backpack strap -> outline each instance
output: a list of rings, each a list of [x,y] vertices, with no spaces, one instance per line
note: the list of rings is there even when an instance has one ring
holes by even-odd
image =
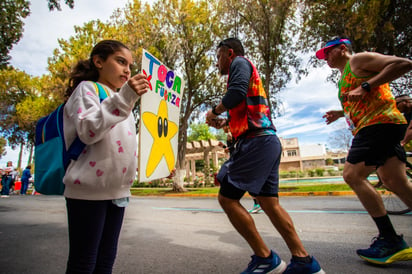
[[[57,129],[57,136],[63,136],[62,132],[63,128],[62,126],[63,124],[63,111],[64,103],[60,105],[59,106],[55,112],[50,115],[48,115],[46,119],[41,128],[41,141],[35,141],[39,143],[44,143],[46,139],[46,134],[50,134],[48,133],[50,132],[46,131],[46,127],[49,120],[50,118],[51,120],[51,115],[56,115],[57,126],[56,131]]]
[[[77,160],[80,155],[83,151],[86,145],[82,142],[78,136],[77,135],[75,139],[67,151],[67,159],[63,159],[65,168],[66,170],[70,162],[70,160]],[[100,100],[100,104],[105,98],[110,97],[110,94],[103,86],[96,82],[93,82],[97,94],[98,94]]]
[[[100,84],[97,82],[93,82],[93,83],[95,87],[96,92],[99,97],[100,101],[101,102],[108,97],[110,97],[110,95],[108,91]]]

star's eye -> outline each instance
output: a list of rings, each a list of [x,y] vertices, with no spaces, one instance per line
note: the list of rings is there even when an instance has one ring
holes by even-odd
[[[162,130],[163,128],[162,123],[162,119],[160,116],[158,119],[158,133],[159,139],[162,135]]]
[[[166,137],[168,133],[168,121],[165,117],[164,122],[164,136]]]

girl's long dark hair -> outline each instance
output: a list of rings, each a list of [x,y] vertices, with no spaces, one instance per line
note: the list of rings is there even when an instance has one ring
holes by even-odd
[[[118,41],[114,40],[104,40],[96,44],[93,49],[90,55],[89,59],[79,61],[75,66],[72,71],[70,75],[69,83],[68,87],[66,91],[66,98],[70,97],[70,96],[77,86],[83,81],[97,81],[99,77],[99,73],[93,62],[93,57],[97,55],[104,60],[105,60],[111,55],[123,48],[128,49],[128,47],[122,43]]]

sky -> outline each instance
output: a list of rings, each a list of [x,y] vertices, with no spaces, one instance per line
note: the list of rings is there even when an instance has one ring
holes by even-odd
[[[53,50],[58,48],[58,39],[68,39],[75,34],[73,26],[81,26],[88,21],[99,19],[104,22],[108,21],[116,8],[123,8],[129,0],[75,0],[74,9],[70,9],[64,4],[64,0],[61,0],[62,11],[48,11],[47,0],[31,0],[31,13],[24,21],[25,25],[22,39],[13,48],[10,53],[12,58],[10,62],[12,66],[34,76],[40,76],[47,73],[47,59],[53,55]],[[344,121],[339,121],[327,126],[322,117],[327,110],[340,109],[340,104],[337,98],[337,87],[325,80],[330,73],[330,69],[326,65],[321,68],[313,69],[308,76],[302,79],[297,84],[293,81],[281,92],[280,97],[283,103],[281,116],[274,120],[279,136],[285,138],[297,137],[300,145],[321,144],[328,144],[328,136],[338,129],[345,127]],[[5,166],[7,161],[12,160],[14,165],[17,165],[18,151],[8,148],[7,155],[0,159],[0,166]],[[23,167],[27,162],[28,154],[24,153],[22,163]]]

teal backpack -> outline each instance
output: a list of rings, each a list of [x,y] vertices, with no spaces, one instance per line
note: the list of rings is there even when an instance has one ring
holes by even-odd
[[[35,144],[35,179],[34,181],[35,191],[47,195],[62,195],[64,191],[63,177],[71,160],[77,160],[79,156],[82,152],[86,145],[82,142],[78,136],[74,140],[67,150],[64,138],[63,127],[63,113],[65,102],[50,114],[39,119],[36,125]],[[98,83],[94,82],[97,93],[101,102],[108,97],[107,91]]]

